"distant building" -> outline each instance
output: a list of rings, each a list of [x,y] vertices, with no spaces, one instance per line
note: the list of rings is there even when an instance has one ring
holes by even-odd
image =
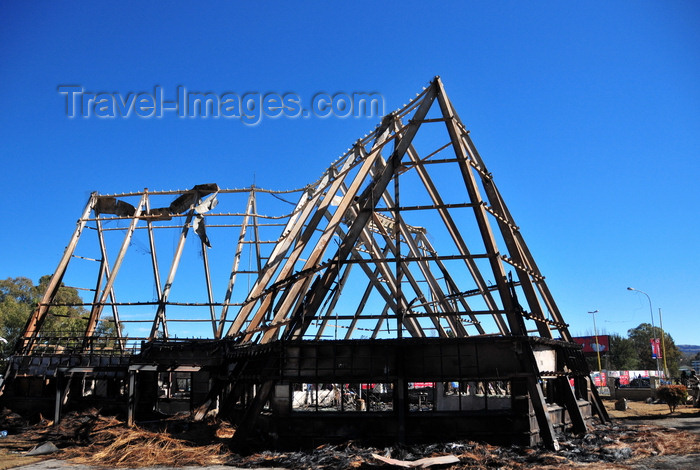
[[[609,335],[600,335],[598,336],[592,336],[572,337],[573,341],[581,345],[582,345],[584,355],[589,356],[594,356],[599,353],[602,355],[607,354],[610,348],[609,345]]]

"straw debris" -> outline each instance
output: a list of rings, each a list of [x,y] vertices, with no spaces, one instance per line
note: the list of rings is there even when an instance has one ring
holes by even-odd
[[[208,465],[223,464],[228,461],[228,454],[222,444],[215,444],[204,446],[196,446],[186,441],[171,437],[161,432],[152,432],[137,428],[110,427],[97,431],[93,436],[93,442],[86,447],[76,447],[66,450],[65,456],[74,462],[80,464],[130,468],[163,465],[170,467],[176,467],[188,465]]]
[[[229,452],[222,443],[199,445],[190,441],[171,436],[167,430],[155,432],[138,427],[128,427],[114,418],[97,416],[89,432],[87,445],[65,449],[64,457],[76,463],[87,465],[95,465],[126,468],[145,467],[163,465],[169,467],[177,467],[189,465],[214,465],[226,463],[230,458]]]
[[[123,468],[159,466],[169,468],[184,466],[234,465],[240,467],[279,467],[299,469],[329,470],[343,468],[389,468],[388,461],[399,460],[404,467],[429,462],[437,468],[480,470],[499,468],[504,470],[539,469],[583,469],[598,468],[611,469],[640,468],[660,462],[672,463],[671,468],[694,468],[700,456],[700,436],[676,429],[656,426],[619,424],[596,424],[584,435],[559,435],[560,451],[552,452],[545,449],[514,446],[501,447],[472,441],[394,446],[383,448],[376,448],[353,442],[323,445],[308,451],[280,451],[266,450],[249,455],[239,455],[229,451],[230,438],[235,434],[235,428],[225,421],[213,419],[198,423],[187,416],[176,416],[130,428],[117,418],[100,415],[98,409],[66,414],[58,426],[45,419],[31,426],[8,412],[4,412],[5,423],[14,425],[6,438],[0,440],[0,451],[24,454],[38,443],[50,441],[63,451],[52,456],[88,466]],[[458,463],[445,464],[448,458],[459,459]]]

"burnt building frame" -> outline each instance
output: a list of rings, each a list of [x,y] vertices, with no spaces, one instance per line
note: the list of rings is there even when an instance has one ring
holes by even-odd
[[[9,363],[1,400],[20,409],[38,403],[52,407],[57,422],[65,405],[99,401],[123,410],[131,424],[151,412],[191,411],[198,419],[213,410],[237,423],[237,440],[257,439],[279,446],[352,439],[401,441],[467,438],[557,447],[557,431],[585,432],[594,413],[603,421],[608,419],[584,360],[521,233],[438,76],[406,106],[385,116],[374,130],[356,142],[313,183],[293,191],[276,191],[259,188],[223,189],[212,183],[176,191],[143,191],[113,195],[92,194],[43,297],[27,323]],[[75,260],[92,263],[93,269],[81,277],[90,280],[88,299],[78,305],[86,314],[83,334],[61,335],[43,328],[61,289]],[[78,245],[91,235],[94,256],[79,255]],[[157,234],[168,230],[171,250],[165,257]],[[144,296],[121,301],[121,297],[146,285]],[[260,198],[273,199],[272,214],[260,210]],[[214,258],[216,239],[227,249]],[[195,257],[182,262],[194,246]],[[230,268],[215,266],[223,258]],[[305,406],[313,394],[314,407]]]

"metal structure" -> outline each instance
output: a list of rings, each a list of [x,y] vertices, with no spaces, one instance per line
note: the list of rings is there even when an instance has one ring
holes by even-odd
[[[123,403],[131,420],[154,409],[174,409],[178,393],[199,416],[213,408],[238,422],[237,438],[274,436],[276,444],[301,444],[323,440],[358,438],[411,441],[432,438],[480,437],[494,441],[557,445],[556,432],[567,425],[584,432],[592,409],[604,420],[608,418],[588,377],[588,368],[516,224],[438,77],[403,108],[384,117],[374,131],[359,140],[312,185],[284,193],[252,188],[225,191],[214,184],[198,185],[188,191],[142,192],[108,196],[92,194],[43,300],[28,322],[9,367],[5,398],[18,397],[33,377],[51,377],[57,419],[64,404],[86,399],[85,383],[110,382],[115,403]],[[85,332],[80,337],[58,338],[41,328],[55,305],[56,294],[76,261],[93,264],[93,272],[75,271],[89,292]],[[94,255],[83,255],[80,250],[92,234]],[[171,254],[167,271],[161,271],[164,250]],[[262,196],[272,212],[258,212]]]

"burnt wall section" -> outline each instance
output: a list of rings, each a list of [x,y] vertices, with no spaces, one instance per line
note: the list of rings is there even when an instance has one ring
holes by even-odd
[[[42,417],[53,417],[54,421],[58,422],[62,413],[75,407],[94,407],[102,409],[108,413],[119,413],[126,410],[128,390],[128,368],[132,358],[122,355],[107,355],[46,353],[41,355],[11,356],[0,398],[2,405],[31,418]]]
[[[139,354],[119,356],[75,355],[13,356],[2,400],[4,405],[26,413],[40,412],[59,421],[62,413],[70,409],[93,406],[121,413],[131,422],[188,411],[198,419],[213,411],[237,424],[237,443],[290,448],[313,446],[323,442],[359,440],[376,444],[474,439],[500,444],[534,445],[541,443],[556,447],[556,433],[568,430],[584,432],[591,417],[593,396],[586,369],[579,367],[577,344],[527,337],[478,337],[470,338],[410,338],[399,340],[280,341],[258,345],[243,345],[230,340],[156,340],[142,344]]]
[[[322,442],[339,442],[351,439],[377,443],[430,441],[469,438],[499,443],[536,444],[541,442],[555,447],[554,433],[569,428],[582,433],[591,417],[590,388],[586,371],[568,367],[579,351],[569,343],[523,337],[485,338],[275,342],[271,344],[234,349],[226,362],[230,375],[226,380],[229,387],[221,390],[221,414],[238,423],[237,439],[260,441],[279,447],[313,446]],[[529,361],[535,348],[547,354],[553,367],[541,376]],[[542,421],[550,428],[543,431]]]
[[[278,436],[281,445],[310,446],[324,441],[365,440],[377,443],[434,441],[464,438],[482,439],[500,443],[516,443],[530,445],[540,442],[535,422],[533,430],[533,412],[515,357],[518,349],[514,341],[412,340],[309,342],[287,345],[282,350],[280,376],[270,396],[270,413],[261,413],[260,419],[271,436]]]

